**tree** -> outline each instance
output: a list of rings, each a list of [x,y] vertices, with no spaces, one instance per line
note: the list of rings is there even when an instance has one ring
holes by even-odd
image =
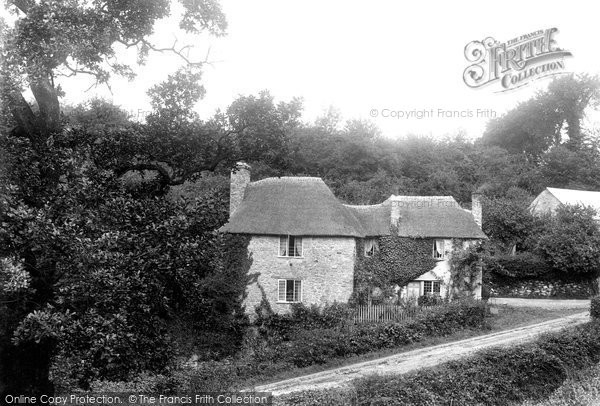
[[[584,276],[596,278],[600,277],[600,253],[597,248],[600,243],[600,230],[596,221],[596,211],[590,207],[572,206],[566,205],[558,209],[555,216],[551,217],[537,244],[536,251],[544,258],[558,271],[573,276]]]
[[[150,42],[149,38],[153,31],[155,22],[170,15],[170,1],[164,0],[118,2],[110,1],[55,1],[11,0],[6,5],[16,15],[14,27],[4,27],[3,56],[2,71],[9,73],[4,76],[2,86],[3,100],[10,108],[19,135],[33,139],[43,138],[60,129],[60,98],[62,91],[57,82],[58,78],[84,74],[92,76],[98,84],[108,84],[112,74],[134,77],[133,67],[118,62],[117,54],[120,49],[136,48],[139,63],[143,63],[150,51],[169,52],[177,55],[190,66],[200,67],[204,61],[192,61],[185,55],[190,46],[179,46],[162,47]],[[214,35],[224,35],[227,23],[219,5],[215,0],[199,1],[180,1],[183,8],[179,27],[186,33],[198,33],[205,30]],[[22,92],[24,85],[30,88],[35,98],[37,113],[27,101]]]
[[[1,288],[2,319],[0,325],[0,386],[1,392],[39,394],[53,391],[48,376],[53,355],[64,353],[81,356],[91,368],[81,383],[94,376],[109,376],[122,365],[122,374],[145,368],[158,368],[164,361],[164,323],[152,323],[144,309],[152,309],[152,316],[164,321],[178,296],[175,270],[184,271],[186,265],[166,260],[176,251],[185,259],[185,246],[197,239],[208,257],[215,238],[203,231],[194,236],[188,235],[198,227],[182,222],[186,210],[155,195],[165,189],[132,190],[124,186],[120,175],[127,173],[115,164],[133,160],[139,152],[146,150],[144,128],[129,122],[119,112],[102,103],[92,103],[92,114],[84,108],[74,111],[70,121],[61,111],[61,78],[83,74],[92,76],[97,85],[108,84],[112,74],[134,77],[133,68],[120,63],[116,55],[128,49],[137,49],[138,63],[143,63],[150,51],[174,53],[187,65],[184,78],[192,78],[205,61],[193,61],[187,56],[188,46],[160,46],[149,41],[156,21],[170,14],[170,2],[163,0],[118,2],[110,1],[51,1],[16,0],[7,2],[7,8],[15,14],[13,26],[2,24],[2,48],[0,90],[2,113],[1,149],[8,157],[0,218],[0,256],[4,260],[1,275],[11,281],[18,275],[13,269],[23,269],[30,278],[19,290]],[[183,0],[180,25],[183,32],[223,35],[227,24],[218,3],[212,0],[194,2]],[[182,233],[182,245],[167,245],[154,233],[163,226],[163,232]],[[141,363],[135,346],[145,342],[139,348],[156,349],[156,355]],[[122,289],[96,298],[90,294],[106,288],[111,281]],[[36,101],[30,104],[23,95],[27,87]],[[107,111],[116,124],[94,113]],[[196,283],[208,276],[196,268]],[[165,272],[164,263],[168,263],[172,272]],[[116,149],[119,139],[128,141]],[[119,309],[109,309],[111,301]],[[79,343],[84,348],[68,348]],[[81,335],[87,331],[88,341]],[[186,100],[202,94],[197,92]]]
[[[524,153],[531,159],[536,160],[552,146],[557,146],[564,142],[563,134],[565,127],[568,138],[568,144],[570,148],[579,148],[583,142],[584,136],[581,129],[581,122],[584,117],[586,108],[596,106],[600,95],[600,81],[598,77],[586,75],[574,76],[570,75],[558,78],[551,82],[546,91],[540,92],[530,99],[521,103],[501,117],[491,120],[488,124],[482,138],[486,144],[501,146],[513,154]]]
[[[483,230],[493,243],[500,247],[501,251],[508,252],[512,251],[515,246],[521,251],[526,248],[531,236],[539,226],[539,221],[535,216],[530,213],[529,208],[532,198],[526,191],[516,188],[512,188],[503,197],[485,197],[483,200]]]

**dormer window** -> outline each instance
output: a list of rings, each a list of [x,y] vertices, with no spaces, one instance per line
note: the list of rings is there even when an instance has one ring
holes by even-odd
[[[280,236],[279,251],[279,257],[302,257],[303,251],[302,237],[293,236],[287,235],[289,236]]]
[[[379,250],[378,241],[377,239],[373,238],[366,238],[364,242],[364,256],[366,257],[370,257],[374,256],[377,251]]]

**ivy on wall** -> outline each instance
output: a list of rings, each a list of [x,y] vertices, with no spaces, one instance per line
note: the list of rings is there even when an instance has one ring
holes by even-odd
[[[462,241],[453,238],[453,250],[450,259],[451,285],[453,289],[452,296],[461,296],[465,295],[470,296],[476,287],[478,273],[482,272],[482,258],[486,253],[485,248],[479,243],[473,244],[465,249]]]
[[[357,260],[355,264],[355,299],[362,303],[374,288],[378,288],[386,295],[390,293],[394,285],[404,286],[421,275],[429,271],[435,267],[437,261],[432,257],[433,239],[427,238],[414,238],[400,237],[396,235],[378,237],[379,249],[372,257],[364,257],[364,240],[359,240],[357,244]]]

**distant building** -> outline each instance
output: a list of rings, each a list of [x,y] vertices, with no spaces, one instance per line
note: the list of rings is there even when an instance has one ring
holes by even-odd
[[[558,208],[564,205],[575,205],[588,206],[594,208],[600,216],[600,192],[594,191],[552,188],[548,187],[538,195],[530,205],[529,207],[531,212],[539,215],[548,213],[551,214],[555,213]]]
[[[464,209],[450,196],[392,196],[381,204],[361,206],[341,204],[320,177],[292,177],[270,178],[250,183],[249,167],[243,163],[232,173],[230,199],[230,221],[220,229],[224,232],[251,235],[249,249],[253,260],[250,272],[259,274],[257,282],[249,286],[246,307],[250,313],[265,297],[276,312],[287,312],[290,303],[321,304],[334,301],[347,302],[354,290],[354,267],[358,255],[372,256],[377,248],[377,237],[390,235],[392,229],[401,236],[409,238],[427,238],[431,240],[431,255],[439,261],[435,267],[408,284],[401,292],[404,297],[432,294],[444,295],[448,287],[450,276],[448,260],[453,239],[472,241],[487,238],[481,229],[481,206],[478,195],[474,195],[472,212]],[[365,252],[357,252],[357,242],[362,239]],[[481,286],[473,293],[480,298]]]

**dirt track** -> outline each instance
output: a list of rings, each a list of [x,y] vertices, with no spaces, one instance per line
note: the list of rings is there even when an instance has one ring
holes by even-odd
[[[458,341],[420,349],[356,364],[299,377],[256,387],[255,390],[259,392],[271,392],[276,396],[282,394],[305,390],[322,389],[337,387],[348,385],[351,380],[373,374],[403,374],[421,368],[429,367],[465,356],[476,351],[495,346],[519,343],[529,340],[540,334],[553,331],[583,323],[589,320],[589,312],[583,312],[577,314],[536,324]]]
[[[535,299],[513,298],[490,298],[489,303],[492,305],[507,305],[513,307],[536,307],[548,309],[556,309],[579,308],[583,310],[590,308],[590,300],[588,299],[583,300],[577,299],[573,300],[567,299]]]

